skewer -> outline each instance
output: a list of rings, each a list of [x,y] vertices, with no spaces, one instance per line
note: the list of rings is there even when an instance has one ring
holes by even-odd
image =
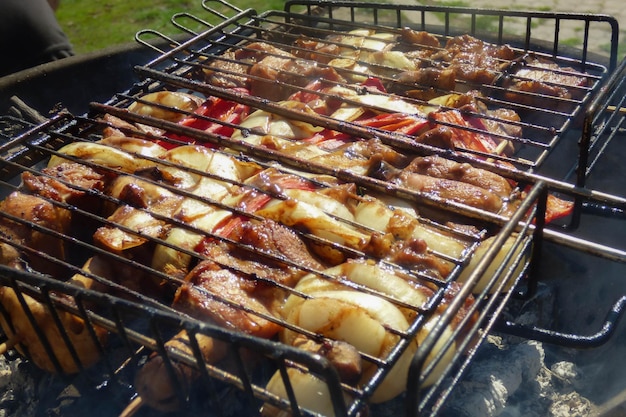
[[[621,107],[617,108],[616,106],[610,105],[608,106],[607,107],[607,112],[616,112],[620,114],[626,115],[626,107]]]
[[[48,119],[36,110],[28,105],[17,96],[12,96],[10,99],[12,106],[10,110],[14,112],[18,117],[21,117],[35,123],[39,124],[43,123],[48,120]]]
[[[499,143],[498,144],[493,153],[497,155],[502,155],[507,148],[513,149],[513,145],[511,141],[507,140],[504,140]],[[494,158],[488,158],[486,161],[491,163],[494,162]]]
[[[119,417],[131,417],[141,408],[143,404],[143,400],[140,396],[136,396],[121,413]]]
[[[507,148],[512,151],[514,151],[514,146],[512,142],[508,140],[502,140],[497,146],[494,152],[498,155],[502,155]]]

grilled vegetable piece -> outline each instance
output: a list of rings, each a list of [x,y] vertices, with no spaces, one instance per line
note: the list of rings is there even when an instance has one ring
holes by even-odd
[[[163,154],[166,150],[153,142],[134,138],[114,136],[110,138],[104,139],[98,142],[74,142],[61,148],[59,152],[65,155],[96,164],[105,168],[119,169],[127,173],[131,173],[154,166],[154,162],[139,156],[158,157]],[[59,155],[53,155],[48,163],[48,168],[53,168],[68,160]]]
[[[431,289],[410,278],[403,278],[392,270],[370,262],[356,260],[347,262],[324,271],[324,277],[313,274],[303,277],[294,288],[298,292],[289,296],[282,310],[283,317],[290,323],[302,329],[351,344],[362,354],[370,355],[384,360],[399,341],[399,335],[406,331],[433,294]],[[372,396],[371,401],[375,403],[390,400],[404,391],[408,367],[418,343],[424,339],[439,318],[435,312],[428,320],[415,339],[400,356]],[[313,411],[326,412],[332,410],[329,394],[324,394],[321,383],[315,377],[307,376],[293,369],[290,374],[298,399]],[[453,327],[459,323],[455,320],[444,332],[427,361],[431,361],[444,347],[446,341],[451,343],[425,384],[432,383],[450,360],[455,348],[454,341],[450,341]],[[281,377],[275,374],[267,386],[269,390],[284,398],[285,392]],[[286,328],[281,333],[281,340],[288,344],[297,344],[300,337],[296,331]],[[364,361],[361,383],[367,383],[377,367]],[[311,402],[300,394],[310,392],[311,386],[319,390],[316,402]],[[459,320],[468,313],[463,307],[457,314]],[[454,297],[455,290],[451,290],[448,297]],[[472,301],[468,300],[467,307]]]
[[[512,252],[516,239],[516,234],[508,238],[499,250],[497,255],[481,278],[473,288],[473,294],[480,294],[485,288],[488,283],[492,280],[496,273],[497,268],[503,267],[505,256]],[[521,252],[521,246],[513,254],[511,259],[504,267],[504,272],[496,284],[500,284],[505,277],[507,269],[515,266],[512,276],[503,288],[502,292],[509,291],[514,283],[516,282],[514,278],[518,277],[522,272],[529,254]],[[480,243],[468,265],[466,265],[458,279],[458,283],[464,283],[475,269],[478,263],[485,256],[485,251],[493,245],[494,237],[489,237]],[[496,289],[493,286],[489,292],[494,293]],[[516,265],[514,262],[518,256],[520,259]]]
[[[325,382],[313,375],[300,369],[292,368],[287,368],[287,374],[295,396],[299,406],[316,412],[323,416],[334,417],[335,415],[330,398],[330,394],[328,386]],[[287,391],[280,373],[275,373],[271,378],[266,387],[268,391],[282,399],[287,399]],[[292,417],[292,413],[274,406],[268,403],[262,406],[261,415],[264,417]],[[350,397],[344,393],[343,395],[345,402],[349,401]]]
[[[182,120],[186,115],[186,113],[193,112],[203,103],[204,99],[196,95],[173,91],[157,91],[141,96],[140,101],[136,101],[131,104],[128,109],[132,112],[165,120],[174,122]]]
[[[0,315],[0,324],[6,336],[15,343],[14,347],[21,354],[33,361],[36,366],[48,372],[71,374],[77,373],[95,364],[100,358],[100,353],[108,338],[108,332],[100,326],[85,322],[83,318],[73,314],[59,307],[52,312],[49,305],[41,302],[25,293],[21,292],[19,296],[13,288],[0,286],[0,303],[9,316]],[[76,274],[67,282],[80,288],[95,289],[98,285],[95,281],[80,274]],[[89,260],[82,269],[93,273],[98,274],[98,267]],[[71,304],[71,300],[64,294],[57,295]],[[61,327],[58,326],[54,316],[58,318]],[[88,327],[94,330],[93,336]],[[35,323],[34,325],[30,319],[31,315]],[[38,332],[42,331],[43,339]]]
[[[408,207],[405,201],[386,199],[391,201],[385,201],[382,196],[380,199],[372,198],[363,198],[355,208],[355,218],[357,222],[380,232],[393,234],[396,238],[405,240],[410,238],[422,240],[426,243],[428,249],[455,259],[460,259],[469,246],[468,239],[457,236],[438,228],[423,223],[413,207]]]
[[[250,111],[249,107],[236,101],[228,100],[212,96],[205,101],[190,115],[185,117],[179,121],[180,125],[213,134],[230,137],[234,130],[233,125],[240,124]],[[165,134],[168,138],[192,144],[196,143],[196,139],[184,136],[173,134]],[[169,149],[176,146],[178,144],[163,140],[156,142]],[[236,90],[242,94],[249,94],[246,89],[241,88]]]

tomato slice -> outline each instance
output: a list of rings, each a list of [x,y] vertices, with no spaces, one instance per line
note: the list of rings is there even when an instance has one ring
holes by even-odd
[[[304,178],[295,175],[281,174],[271,174],[259,180],[262,185],[265,182],[274,186],[278,189],[296,189],[312,191],[315,190],[315,186],[309,181]],[[268,202],[274,198],[269,194],[250,188],[241,199],[236,204],[239,209],[249,213],[253,213],[265,206]],[[213,234],[224,237],[228,237],[237,226],[250,219],[243,215],[235,214],[227,218],[213,229]],[[205,248],[215,239],[212,237],[206,237],[194,248],[197,253],[204,253]],[[253,181],[250,185],[255,185]]]

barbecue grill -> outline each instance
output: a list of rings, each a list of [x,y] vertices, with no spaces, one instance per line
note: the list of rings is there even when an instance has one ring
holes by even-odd
[[[445,413],[445,404],[492,330],[574,347],[600,346],[612,335],[623,310],[624,298],[606,306],[610,313],[602,330],[588,337],[516,323],[508,319],[507,307],[536,295],[537,287],[550,272],[549,262],[541,262],[555,249],[575,253],[570,256],[621,265],[626,257],[614,242],[600,242],[588,233],[600,224],[610,230],[621,220],[625,201],[618,190],[607,188],[594,175],[622,132],[624,63],[617,64],[617,23],[608,16],[522,12],[348,2],[289,1],[283,11],[242,10],[221,2],[204,2],[208,17],[191,19],[207,27],[204,31],[187,29],[177,15],[173,20],[189,37],[171,39],[150,30],[139,32],[136,38],[159,56],[134,68],[137,81],[92,104],[82,116],[62,111],[41,123],[32,124],[20,119],[4,118],[8,138],[2,146],[3,197],[20,188],[20,173],[39,175],[50,157],[60,158],[164,188],[180,197],[256,221],[257,216],[211,198],[167,187],[153,170],[124,171],[117,167],[99,165],[102,160],[68,156],[63,150],[69,144],[93,143],[108,128],[173,147],[191,141],[204,144],[221,157],[295,177],[320,193],[333,186],[322,179],[356,184],[365,195],[384,195],[410,202],[418,201],[424,213],[446,212],[445,216],[419,216],[428,229],[463,242],[466,249],[456,257],[432,249],[428,254],[452,267],[444,277],[385,261],[386,266],[432,290],[424,305],[410,305],[394,296],[339,277],[342,285],[411,311],[413,319],[406,329],[385,328],[397,341],[383,357],[359,351],[360,359],[373,370],[361,384],[346,383],[326,356],[209,323],[176,308],[171,299],[152,296],[148,290],[180,288],[182,277],[152,268],[133,256],[104,249],[85,237],[68,236],[46,226],[3,212],[2,218],[19,227],[24,226],[67,247],[67,259],[1,237],[1,242],[70,276],[80,274],[103,285],[104,291],[89,289],[32,270],[3,266],[0,283],[16,292],[14,310],[0,306],[10,361],[20,354],[37,361],[27,344],[19,342],[12,312],[22,309],[51,371],[64,376],[70,367],[81,371],[79,378],[67,376],[62,382],[84,387],[80,403],[96,401],[105,393],[118,400],[103,407],[103,413],[116,414],[136,396],[135,375],[156,353],[163,360],[164,374],[174,382],[172,397],[184,410],[209,415],[254,415],[261,408],[286,410],[293,415],[316,415],[307,402],[290,388],[296,371],[303,370],[315,376],[327,390],[334,415],[399,414],[415,416]],[[492,133],[501,143],[509,143],[516,152],[494,154],[474,149],[446,149],[412,140],[406,135],[283,106],[278,102],[206,82],[206,74],[229,73],[221,64],[233,62],[232,53],[248,53],[254,41],[306,54],[298,40],[317,41],[363,28],[398,35],[405,26],[430,32],[444,40],[465,33],[496,44],[510,43],[516,58],[499,64],[500,72],[491,84],[462,79],[454,86],[462,91],[480,90],[479,101],[488,108],[508,107],[521,115],[518,121],[470,110],[463,115],[479,123],[459,125],[441,120],[439,124],[470,134],[485,134],[484,125],[493,122],[521,129],[522,134]],[[525,190],[515,210],[506,216],[389,183],[367,173],[321,163],[258,144],[127,110],[132,103],[142,103],[170,111],[174,109],[145,102],[146,94],[165,90],[191,92],[202,97],[215,97],[343,135],[378,141],[403,155],[438,155],[500,174]],[[137,204],[133,209],[172,227],[208,236],[267,264],[281,263],[334,283],[338,278],[250,244],[243,244]],[[559,86],[569,91],[566,98],[538,92],[512,92],[508,83],[520,68],[536,69],[536,57],[556,63],[551,75],[584,79],[582,84]],[[96,226],[113,227],[125,235],[202,260],[202,254],[80,207],[47,197],[46,201],[58,209],[68,210],[91,230]],[[280,190],[236,181],[222,173],[209,173],[131,152],[138,166],[154,166],[213,181],[218,180],[277,200],[285,199]],[[370,399],[424,328],[429,329],[410,358],[405,394],[377,405]],[[96,255],[126,274],[151,276],[159,288],[132,288],[82,268],[85,260]],[[291,230],[307,244],[350,258],[381,260],[363,251],[296,227]],[[210,300],[272,322],[316,341],[325,339],[297,325],[236,303],[224,293],[204,293]],[[290,73],[292,85],[280,78],[273,87],[363,106],[357,97],[339,97],[310,88]],[[549,195],[574,201],[574,213],[551,225],[544,225]],[[612,27],[611,52],[608,60],[591,51],[588,43],[597,25]],[[578,21],[586,28],[579,47],[565,47],[559,43],[559,28]],[[82,335],[100,359],[93,367],[86,363],[73,328],[68,328],[67,314],[78,318]],[[203,335],[225,343],[228,353],[219,363],[208,362],[202,352]],[[540,42],[531,36],[534,18],[554,21],[554,40]],[[402,86],[393,67],[367,62],[385,84]],[[434,85],[419,86],[423,91],[408,99],[416,105],[433,106],[422,95],[433,89],[440,95],[457,93]],[[255,128],[205,117],[206,121],[243,133],[241,137],[260,136]],[[70,188],[117,206],[125,201],[69,183]],[[309,297],[260,275],[254,279],[304,300]],[[32,298],[49,310],[44,326],[27,305]],[[479,262],[469,270],[470,260],[488,235],[493,239]],[[167,342],[181,332],[189,338],[187,349],[172,349]],[[266,388],[273,374],[287,387],[284,396]],[[523,22],[522,36],[509,36],[503,28],[512,21]],[[486,17],[495,20],[495,30],[481,32],[477,20]],[[336,223],[373,233],[367,225],[332,218]],[[179,376],[179,363],[193,370],[193,382]],[[121,126],[101,117],[107,114],[131,123]],[[448,223],[449,218],[472,228],[456,228]],[[184,117],[198,117],[195,113],[176,110]],[[345,74],[356,76],[358,71],[346,67]],[[591,227],[584,221],[589,214],[595,219]],[[255,366],[251,366],[250,353],[255,352]],[[61,351],[69,360],[65,363],[58,357]],[[438,103],[439,110],[455,110]],[[236,271],[239,265],[221,265]],[[376,95],[395,97],[379,90]],[[136,413],[154,413],[143,408]]]

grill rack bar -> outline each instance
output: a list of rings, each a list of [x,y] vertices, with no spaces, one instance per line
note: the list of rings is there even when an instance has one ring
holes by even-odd
[[[202,61],[223,60],[224,51],[242,47],[237,45],[242,42],[250,42],[258,38],[271,44],[275,36],[296,36],[288,33],[298,27],[288,23],[300,17],[308,22],[308,31],[321,31],[318,25],[326,21],[316,13],[311,16],[292,15],[288,13],[273,12],[255,16],[245,15],[252,23],[237,21],[235,29],[230,32],[224,32],[229,26],[214,27],[208,31],[217,39],[212,41],[204,34],[195,37],[195,42],[188,41],[175,47],[171,52],[165,52],[158,59],[147,65],[148,69],[169,62],[171,67],[179,67],[179,76],[199,65],[195,61],[200,57]],[[587,73],[591,80],[598,77],[594,84],[581,100],[576,100],[572,104],[573,108],[558,116],[559,122],[555,124],[554,118],[540,123],[523,123],[524,129],[533,131],[520,138],[512,137],[506,139],[524,146],[524,152],[516,157],[504,158],[507,162],[514,163],[529,170],[534,170],[547,158],[566,131],[572,128],[572,120],[576,119],[590,97],[590,93],[597,88],[598,82],[607,71],[601,67],[584,60],[581,65],[592,71]],[[502,106],[516,108],[530,112],[529,121],[552,110],[547,106],[536,107],[530,106],[522,106],[509,100],[493,102],[494,107],[500,102]],[[341,20],[332,16],[327,19],[330,26],[338,24],[367,27],[367,24],[360,21],[358,23]],[[594,20],[591,16],[559,15],[557,19],[565,19],[569,17],[575,20],[580,19]],[[400,21],[394,26],[380,26],[392,33],[402,27]],[[491,85],[484,85],[481,87],[487,91],[486,97],[490,97],[489,91],[498,87]],[[459,10],[442,8],[439,12],[456,12]],[[366,7],[362,4],[350,4],[349,7]],[[404,6],[391,6],[395,9],[405,11]],[[553,97],[544,95],[543,100],[551,101]],[[202,64],[205,70],[211,68],[209,64]],[[335,7],[323,2],[320,7],[324,6]],[[495,11],[485,11],[489,15],[496,13]],[[184,57],[180,60],[177,58],[182,52]],[[459,129],[467,129],[467,127],[454,126]],[[606,17],[597,17],[602,22]],[[264,29],[265,24],[272,29]],[[563,60],[567,62],[565,57],[557,57]],[[525,44],[526,49],[531,45]],[[382,9],[388,8],[386,4]],[[538,147],[531,151],[534,146]]]
[[[531,24],[532,18],[528,15],[528,21],[526,41],[526,45],[528,45],[531,38],[530,31]],[[558,18],[557,20],[555,38],[556,39],[555,46],[553,51],[555,55],[557,54],[558,36],[558,29],[560,22]],[[583,63],[586,59],[587,51],[587,38],[585,38],[585,42],[583,54]],[[590,21],[586,22],[585,32],[586,36],[588,35]],[[499,35],[501,40],[502,32],[502,17],[500,17],[500,26]],[[475,25],[475,15],[472,18],[472,33],[474,33]],[[375,24],[378,24],[377,11],[375,9]],[[446,34],[449,28],[448,24],[447,15],[446,16]],[[612,50],[615,52],[615,47],[616,43],[614,37]],[[352,21],[354,21],[354,9],[352,9],[352,16]],[[335,5],[330,5],[330,10],[334,9]],[[611,64],[611,68],[615,66],[614,60]],[[331,11],[328,12],[332,19]],[[583,20],[588,18],[587,17],[583,17]],[[400,15],[398,11],[398,20]],[[573,16],[567,16],[568,19]],[[289,9],[289,5],[285,8]],[[310,13],[315,15],[318,13]],[[613,58],[616,54],[612,54]],[[349,5],[350,8],[353,5]],[[578,184],[582,186],[584,184]]]
[[[616,145],[624,131],[626,116],[624,112],[626,102],[623,94],[626,88],[626,59],[624,59],[606,82],[606,86],[592,101],[586,111],[584,119],[585,120],[579,146],[580,156],[576,165],[569,173],[568,178],[581,187],[587,185],[589,178],[593,181],[590,186],[600,190],[604,189],[617,194],[622,192],[620,188],[611,187],[598,176],[593,176],[594,171],[599,171],[598,167],[605,161],[610,154],[609,150]],[[579,226],[583,213],[588,212],[616,217],[623,217],[624,212],[622,208],[609,205],[598,205],[589,203],[582,198],[577,198],[575,202],[574,215],[569,225],[572,230],[576,230]]]
[[[624,310],[626,305],[626,296],[621,296],[611,307],[607,313],[605,321],[600,330],[595,333],[588,335],[583,335],[567,333],[541,328],[534,326],[525,326],[510,321],[498,322],[494,325],[494,330],[529,339],[538,340],[548,343],[575,348],[589,348],[598,347],[604,344],[611,338],[624,314]]]
[[[60,132],[50,132],[51,136],[57,139],[56,142],[64,143],[73,142],[77,140],[83,140],[70,134],[66,133],[66,128]],[[42,154],[47,149],[40,142],[34,145],[30,144],[29,137],[23,138],[23,142],[28,147],[34,150],[36,154]],[[78,128],[79,131],[88,131],[92,128],[83,128],[80,124],[81,120],[77,120],[75,124],[71,124],[72,128]],[[17,162],[13,162],[10,158],[5,160],[5,164],[14,168]],[[12,218],[12,220],[18,223],[21,223],[20,219]],[[410,332],[418,331],[419,325],[417,325],[415,329]],[[40,230],[45,233],[53,233],[50,231],[44,230]],[[76,269],[75,272],[80,272],[80,269]],[[436,304],[436,298],[432,302]],[[53,152],[49,150],[48,152]]]
[[[591,26],[597,24],[602,26],[607,25],[611,28],[610,69],[614,69],[617,63],[617,53],[619,30],[619,25],[613,16],[597,14],[506,10],[428,5],[394,4],[373,4],[369,2],[289,0],[284,9],[288,12],[305,8],[309,16],[324,15],[332,16],[338,14],[337,9],[346,8],[351,22],[357,22],[356,16],[363,20],[364,15],[357,13],[359,9],[371,9],[371,15],[365,16],[366,22],[373,21],[375,25],[379,25],[383,18],[392,22],[397,27],[416,22],[421,30],[429,30],[438,21],[429,16],[430,12],[443,14],[444,35],[453,35],[459,32],[494,37],[497,43],[507,42],[511,28],[510,21],[505,31],[505,18],[520,17],[524,23],[518,33],[521,35],[523,48],[529,50],[537,49],[537,38],[533,36],[534,23],[540,19],[554,22],[554,31],[552,39],[548,39],[542,49],[554,56],[571,56],[571,52],[560,38],[560,30],[567,21],[579,21],[584,23],[584,32],[578,54],[583,64],[588,62],[588,57],[598,52],[590,50],[589,43]],[[491,27],[486,31],[476,24],[478,19],[487,16],[497,17],[496,30]],[[470,16],[469,22],[459,22],[459,16]],[[466,23],[465,27],[458,23]],[[419,18],[411,19],[414,15]]]

